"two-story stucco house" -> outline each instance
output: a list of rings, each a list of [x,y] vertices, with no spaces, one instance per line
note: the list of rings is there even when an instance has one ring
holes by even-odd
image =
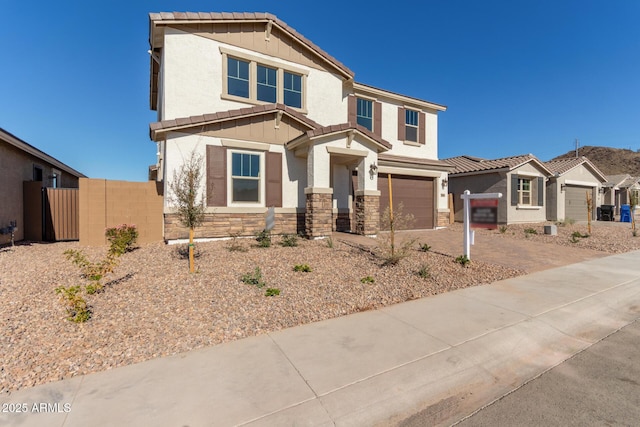
[[[170,181],[193,151],[205,159],[206,183],[202,189],[207,207],[206,221],[196,232],[196,237],[219,237],[235,233],[250,235],[264,228],[267,209],[274,206],[276,219],[275,232],[304,234],[312,238],[329,235],[333,231],[349,231],[369,235],[378,233],[380,216],[388,205],[390,175],[394,207],[403,202],[404,212],[414,214],[413,228],[434,228],[448,223],[446,178],[451,166],[438,160],[438,113],[447,109],[442,105],[358,83],[350,69],[275,16],[263,13],[150,13],[150,107],[158,113],[158,121],[150,125],[150,138],[158,144],[158,161],[153,169],[157,180],[163,182],[165,198],[165,240],[183,238],[187,233],[178,223],[169,197]]]

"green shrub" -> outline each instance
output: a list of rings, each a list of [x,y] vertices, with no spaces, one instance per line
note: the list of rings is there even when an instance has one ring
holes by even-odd
[[[367,276],[360,279],[361,283],[367,283],[372,284],[376,281],[375,280],[374,278],[370,276]]]
[[[430,266],[426,264],[423,264],[417,272],[417,275],[422,278],[425,279],[430,278],[431,276],[430,270]]]
[[[532,228],[525,228],[524,231],[525,235],[536,235],[538,234],[536,229]]]
[[[68,315],[67,320],[79,323],[83,323],[90,319],[92,313],[88,305],[82,296],[79,294],[81,289],[80,286],[72,286],[65,288],[63,285],[55,289],[56,293],[61,295],[61,300],[64,304]]]
[[[253,273],[247,273],[242,276],[241,281],[246,284],[253,285],[259,288],[263,288],[266,284],[263,280],[261,271],[259,267],[256,267]]]
[[[499,227],[499,231],[501,234],[505,234],[508,228],[506,227],[508,226],[501,226]]]
[[[282,236],[281,245],[284,247],[294,247],[298,246],[298,236],[294,234],[285,234]]]
[[[135,225],[122,224],[116,227],[106,229],[105,234],[110,244],[110,251],[118,256],[123,254],[132,250],[138,238],[138,232]]]
[[[328,248],[332,248],[331,249],[334,247],[334,243],[332,238],[330,237],[329,237],[326,239]]]
[[[463,266],[468,266],[470,263],[470,259],[466,256],[468,255],[459,255],[455,260],[455,261]]]
[[[312,271],[309,265],[307,264],[300,264],[294,266],[294,271],[297,272],[310,272]]]
[[[271,246],[271,236],[270,231],[269,231],[265,229],[260,232],[259,231],[256,235],[256,241],[258,242],[258,246],[263,248],[267,248]]]
[[[428,252],[431,248],[431,246],[425,243],[424,244],[420,244],[420,251],[424,252]]]
[[[265,296],[269,297],[270,296],[276,296],[280,294],[280,290],[277,288],[267,288],[265,294]]]

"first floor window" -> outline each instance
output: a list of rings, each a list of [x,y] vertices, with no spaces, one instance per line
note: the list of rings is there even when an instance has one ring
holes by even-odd
[[[243,61],[232,57],[228,57],[227,69],[228,75],[228,80],[227,82],[229,94],[246,98],[249,98],[249,62]]]
[[[284,104],[291,107],[300,108],[302,107],[302,76],[295,74],[284,71]]]
[[[233,152],[232,157],[232,202],[260,202],[260,155],[247,153]]]
[[[418,113],[419,112],[407,109],[405,112],[405,139],[408,141],[418,142]]]
[[[531,180],[526,178],[518,178],[518,204],[525,205],[531,205]]]
[[[357,120],[357,124],[361,125],[371,131],[373,131],[373,105],[372,101],[364,99],[357,98],[357,115],[356,113]]]

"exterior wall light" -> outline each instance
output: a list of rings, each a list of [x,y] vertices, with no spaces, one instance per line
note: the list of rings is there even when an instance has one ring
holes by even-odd
[[[370,167],[369,171],[370,179],[373,180],[375,175],[377,174],[377,170],[378,168],[375,162],[371,164]]]

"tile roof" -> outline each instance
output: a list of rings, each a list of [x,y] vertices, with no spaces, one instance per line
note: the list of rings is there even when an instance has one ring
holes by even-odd
[[[615,175],[607,175],[606,178],[607,181],[606,184],[609,187],[617,187],[622,186],[622,184],[630,178],[631,178],[629,174],[619,174]]]
[[[306,132],[307,137],[312,138],[330,134],[344,132],[350,130],[356,130],[388,149],[392,148],[392,144],[383,139],[366,128],[358,124],[347,122],[342,124],[325,126],[310,130]]]
[[[290,107],[283,104],[266,104],[249,107],[246,107],[234,110],[211,113],[150,123],[150,136],[152,140],[156,140],[156,134],[174,130],[198,126],[245,117],[271,113],[281,111],[312,129],[320,128],[321,126],[316,122]]]
[[[85,175],[65,164],[28,143],[7,131],[1,128],[0,129],[0,141],[7,143],[48,163],[53,166],[74,176],[80,178],[86,177]]]
[[[520,155],[496,159],[484,159],[476,157],[466,156],[459,156],[443,160],[455,167],[449,174],[453,175],[461,173],[482,172],[506,168],[511,170],[532,161],[538,164],[542,169],[551,174],[544,164],[531,154]]]
[[[308,39],[276,16],[269,13],[251,12],[161,12],[159,13],[150,13],[149,18],[151,23],[166,23],[177,22],[188,23],[189,21],[208,22],[235,21],[271,21],[276,25],[296,39],[337,68],[351,80],[354,76],[354,72]]]
[[[574,168],[579,166],[583,164],[586,164],[604,181],[608,180],[605,176],[588,158],[582,156],[580,157],[568,158],[549,161],[543,164],[554,174],[562,175],[566,173]]]

